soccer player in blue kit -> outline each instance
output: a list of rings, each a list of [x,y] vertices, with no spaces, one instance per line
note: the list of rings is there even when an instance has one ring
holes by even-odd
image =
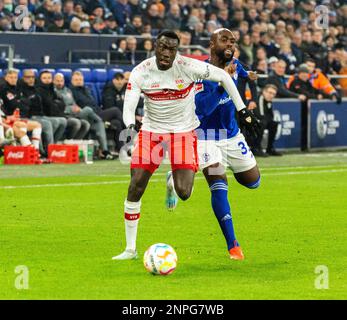
[[[201,123],[197,130],[198,136],[198,145],[199,167],[202,171],[210,188],[212,207],[226,241],[229,254],[231,259],[244,260],[244,255],[235,235],[230,207],[228,199],[228,185],[225,167],[229,167],[233,172],[235,179],[244,186],[251,189],[259,188],[260,182],[260,173],[255,159],[243,135],[240,131],[235,116],[235,106],[223,87],[216,83],[206,80],[196,83],[196,94],[195,98],[196,112]],[[252,72],[245,71],[239,61],[233,57],[236,42],[236,38],[230,30],[224,28],[216,30],[212,35],[210,42],[211,55],[209,63],[226,70],[231,76],[236,85],[238,77],[250,77],[253,81],[257,76]],[[256,119],[248,109],[239,114],[240,121],[250,133],[256,136],[259,131],[259,125]],[[167,208],[171,211],[175,209],[178,200],[174,189],[171,171],[167,176],[167,193],[166,202]]]

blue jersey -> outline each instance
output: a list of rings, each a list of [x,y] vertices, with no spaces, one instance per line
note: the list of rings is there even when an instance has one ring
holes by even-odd
[[[198,129],[199,139],[217,140],[224,139],[228,139],[234,137],[240,131],[235,116],[235,112],[236,108],[233,102],[223,87],[218,85],[218,83],[205,80],[196,84],[196,94],[195,99],[196,109],[196,113],[201,123]],[[237,66],[236,70],[232,78],[236,86],[238,77],[248,77],[248,73],[237,59],[234,59],[232,63],[236,64]],[[220,135],[220,129],[222,133]],[[204,137],[201,136],[203,133]]]

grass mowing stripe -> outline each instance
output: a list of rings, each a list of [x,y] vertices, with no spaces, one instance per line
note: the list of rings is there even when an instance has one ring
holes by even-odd
[[[81,186],[87,186],[104,185],[121,184],[125,184],[129,183],[129,180],[120,180],[118,181],[110,181],[88,182],[76,182],[72,183],[50,184],[29,185],[11,186],[0,186],[0,189],[12,189],[33,188],[57,187],[63,187],[70,186],[68,187]],[[261,176],[274,176],[297,175],[306,175],[326,173],[332,173],[347,172],[347,169],[333,169],[329,170],[304,171],[279,172],[277,173],[265,173]],[[161,182],[166,180],[164,179],[156,179],[154,178],[149,181],[154,182]],[[199,176],[194,179],[199,180],[204,179],[204,177]],[[156,174],[162,176],[165,174]]]

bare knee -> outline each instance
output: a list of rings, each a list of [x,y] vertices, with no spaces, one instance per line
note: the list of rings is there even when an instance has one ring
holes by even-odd
[[[21,122],[16,122],[13,126],[13,130],[15,137],[20,138],[24,137],[27,133],[27,129],[25,124]]]
[[[176,185],[175,183],[175,190],[178,196],[181,200],[186,201],[191,196],[192,190],[192,186],[182,185]]]
[[[251,169],[250,170],[238,173],[235,173],[234,175],[237,181],[242,185],[250,189],[255,189],[259,187],[260,185],[260,174],[259,170],[257,166],[256,166]]]

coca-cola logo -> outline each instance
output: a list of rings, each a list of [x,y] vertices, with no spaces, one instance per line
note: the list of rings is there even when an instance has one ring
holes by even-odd
[[[55,150],[53,151],[52,151],[51,155],[52,157],[56,157],[61,158],[66,157],[66,150],[57,151]]]
[[[24,157],[24,153],[23,151],[19,152],[11,152],[13,151],[9,152],[7,158],[10,159],[23,159]]]

